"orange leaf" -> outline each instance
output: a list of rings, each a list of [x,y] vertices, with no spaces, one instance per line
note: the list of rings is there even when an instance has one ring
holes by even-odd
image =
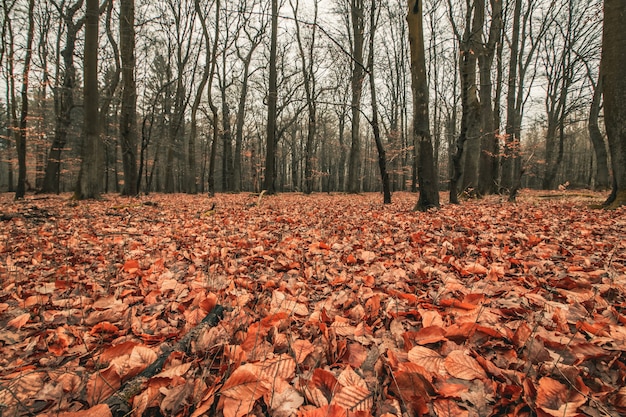
[[[357,260],[353,254],[349,254],[347,258],[346,259],[346,263],[350,265],[356,264],[357,262]]]
[[[444,399],[438,399],[433,404],[433,408],[437,416],[438,417],[469,417],[469,411],[459,407],[456,402],[450,400]]]
[[[558,381],[548,377],[543,377],[539,382],[537,389],[536,405],[545,413],[556,417],[574,417],[579,415],[578,408],[587,402],[585,396]]]
[[[20,315],[11,320],[7,323],[7,327],[13,327],[19,330],[20,329],[30,320],[30,313],[24,313]]]
[[[462,274],[464,275],[475,274],[482,275],[486,275],[488,272],[487,268],[482,265],[478,263],[471,263],[463,268],[462,270]]]
[[[63,417],[112,417],[112,414],[108,405],[104,404],[100,404],[85,410],[74,412],[65,412],[49,414],[42,415],[42,417],[48,416]]]
[[[442,356],[435,351],[421,346],[417,346],[408,351],[408,358],[411,362],[421,366],[428,371],[434,373],[442,375],[445,374],[444,359]]]
[[[458,300],[454,299],[442,299],[439,304],[443,307],[451,307],[466,310],[472,310],[478,307],[477,306],[477,305],[466,302],[462,302]]]
[[[487,377],[487,376],[484,370],[476,360],[467,354],[460,350],[456,350],[449,353],[444,362],[444,365],[449,374],[457,378],[466,380],[483,379]]]
[[[90,405],[97,404],[105,400],[121,387],[121,379],[116,370],[114,365],[110,365],[109,367],[103,370],[95,372],[90,378],[87,383],[87,400]]]
[[[300,365],[315,349],[312,343],[307,340],[300,339],[293,342],[291,346],[295,356],[296,362]]]
[[[227,380],[221,390],[221,395],[236,400],[250,400],[248,399],[258,400],[268,390],[269,385],[266,381],[259,378],[256,373],[258,372],[253,364],[245,364],[236,369]]]
[[[115,334],[120,331],[119,330],[116,326],[107,321],[105,321],[95,325],[90,331],[90,335],[94,335],[100,333],[110,333]]]
[[[130,259],[132,260],[127,260],[124,264],[122,268],[123,271],[128,273],[132,273],[136,272],[139,268],[139,264],[138,260]]]
[[[348,416],[347,412],[344,408],[334,404],[330,405],[326,405],[316,409],[303,411],[297,415],[300,417],[346,417]]]
[[[427,405],[430,401],[430,397],[435,394],[434,389],[428,380],[425,379],[421,374],[409,372],[399,372],[394,374],[394,379],[389,388],[419,415],[423,415],[428,413],[428,407]]]

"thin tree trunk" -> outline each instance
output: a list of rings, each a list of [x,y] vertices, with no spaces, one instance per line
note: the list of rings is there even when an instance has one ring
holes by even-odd
[[[384,204],[391,204],[391,194],[389,176],[387,170],[387,165],[386,152],[382,141],[378,117],[378,107],[376,91],[374,68],[374,60],[375,30],[377,25],[376,20],[376,0],[371,0],[370,21],[369,55],[368,60],[369,79],[372,111],[372,118],[371,123],[376,146],[378,154],[378,162],[381,178],[383,193],[383,200]]]
[[[54,137],[48,156],[41,193],[60,193],[60,184],[62,152],[65,147],[72,124],[71,114],[74,107],[74,92],[76,81],[76,69],[74,63],[75,47],[78,34],[84,25],[85,20],[84,16],[74,24],[74,17],[83,6],[85,0],[78,0],[64,11],[60,8],[58,9],[66,25],[65,46],[61,53],[63,59],[64,69],[62,84],[54,89],[56,122]]]
[[[598,120],[601,106],[602,92],[603,88],[601,74],[594,89],[594,93],[588,120],[588,128],[590,139],[592,143],[595,155],[596,168],[595,177],[595,189],[600,190],[605,190],[609,188],[609,180],[608,157],[607,150],[603,135],[600,129]]]
[[[276,191],[275,185],[276,175],[275,167],[277,134],[276,130],[277,106],[277,42],[278,20],[278,0],[271,0],[271,31],[270,52],[269,75],[268,105],[266,139],[266,154],[265,169],[264,188],[268,194],[274,194]]]
[[[28,92],[32,53],[32,47],[34,36],[34,12],[35,0],[30,0],[28,8],[28,31],[26,45],[26,52],[23,65],[22,90],[21,93],[21,110],[19,128],[16,144],[18,159],[18,179],[15,197],[16,200],[24,198],[26,190],[27,173],[26,160],[27,124],[29,105]]]
[[[516,116],[516,92],[517,72],[519,53],[520,31],[522,0],[515,0],[513,20],[512,35],[510,46],[510,58],[508,72],[508,78],[506,120],[504,154],[502,166],[501,185],[502,189],[508,191],[512,190],[514,179],[514,171],[513,173],[514,162],[519,156],[520,147],[519,137],[515,136]]]

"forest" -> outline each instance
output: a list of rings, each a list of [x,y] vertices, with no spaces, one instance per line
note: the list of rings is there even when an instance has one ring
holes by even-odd
[[[37,1],[11,0],[3,3],[1,65],[2,70],[0,190],[14,192],[18,181],[20,123],[23,117],[25,190],[52,193],[75,190],[87,135],[85,117],[88,102],[97,105],[98,145],[95,162],[99,189],[105,193],[281,191],[322,192],[344,191],[417,190],[419,153],[413,135],[411,60],[405,2],[352,0],[228,1],[207,0],[103,1],[98,5],[97,37],[88,48],[85,39],[87,24],[84,1]],[[601,0],[517,1],[424,1],[423,28],[427,108],[425,121],[432,144],[435,181],[443,191],[455,186],[455,194],[483,195],[520,188],[611,188],[610,161],[603,123],[602,84],[599,77],[602,33],[602,4]],[[97,96],[85,103],[84,51],[97,50]]]
[[[0,77],[0,415],[62,417],[215,417],[614,417],[626,414],[626,41],[624,0],[250,0],[2,0]]]

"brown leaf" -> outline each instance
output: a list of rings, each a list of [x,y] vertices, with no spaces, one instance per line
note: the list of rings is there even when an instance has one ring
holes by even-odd
[[[469,411],[465,409],[460,408],[458,404],[454,401],[446,399],[439,399],[433,402],[433,408],[437,416],[438,417],[469,417]]]
[[[484,370],[477,361],[468,354],[460,350],[454,350],[448,354],[444,361],[444,365],[449,374],[457,378],[466,380],[481,379],[488,378]]]
[[[108,405],[104,404],[100,404],[85,410],[73,412],[66,412],[46,414],[41,415],[41,417],[53,417],[51,416],[58,417],[112,417],[112,414]]]
[[[20,329],[30,320],[30,313],[24,313],[20,315],[11,320],[7,323],[7,327],[13,327],[19,330]]]
[[[547,414],[556,417],[576,417],[579,415],[578,408],[587,402],[585,396],[558,381],[548,377],[544,377],[539,380],[539,384],[537,388],[537,396],[536,403],[537,407]]]
[[[236,369],[225,382],[220,395],[236,400],[247,401],[256,401],[268,391],[269,383],[264,379],[260,379],[258,373],[257,368],[251,364],[245,364]]]
[[[91,375],[87,383],[87,402],[92,405],[97,404],[105,400],[121,387],[121,378],[113,364],[108,367],[100,371],[97,371]]]
[[[422,346],[417,346],[408,351],[408,359],[412,362],[423,367],[430,372],[441,375],[445,375],[446,373],[444,362],[444,358],[440,354],[433,350]]]

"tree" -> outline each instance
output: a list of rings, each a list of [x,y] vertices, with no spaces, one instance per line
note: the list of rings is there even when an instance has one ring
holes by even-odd
[[[304,156],[305,160],[304,181],[304,192],[308,194],[312,193],[314,184],[313,169],[313,162],[314,144],[317,128],[317,90],[316,75],[314,67],[315,58],[314,57],[318,12],[318,0],[314,0],[314,15],[309,43],[309,47],[306,52],[301,33],[299,20],[297,19],[299,2],[298,0],[294,3],[290,0],[291,7],[296,17],[296,34],[301,64],[301,69],[306,97],[306,101],[308,113],[307,138],[305,143]]]
[[[122,65],[122,80],[123,86],[121,102],[120,127],[120,136],[124,177],[123,195],[133,196],[138,195],[137,148],[136,104],[137,98],[135,76],[135,32],[134,28],[135,18],[135,0],[120,0],[120,20],[119,24],[120,38],[120,53]]]
[[[39,191],[45,193],[58,193],[60,189],[61,159],[62,152],[65,147],[72,124],[72,112],[74,108],[74,92],[76,81],[76,69],[74,64],[75,48],[78,35],[85,22],[84,17],[74,21],[75,16],[83,6],[85,0],[78,0],[67,7],[63,1],[60,5],[55,1],[51,1],[64,21],[65,29],[65,44],[63,50],[59,51],[63,62],[63,75],[61,84],[54,87],[56,123],[53,140],[48,155],[42,189]],[[57,74],[61,71],[60,62],[57,66]]]
[[[32,53],[32,47],[34,36],[34,12],[35,0],[30,0],[28,8],[28,31],[26,45],[26,52],[23,65],[22,87],[21,94],[21,109],[18,133],[16,137],[16,146],[18,158],[18,181],[15,196],[16,200],[24,198],[26,190],[26,174],[27,176],[26,157],[27,125],[29,97],[28,98],[29,81]]]
[[[99,11],[98,0],[86,0],[85,25],[84,66],[84,131],[81,166],[75,191],[74,198],[79,199],[94,199],[100,197],[103,170],[102,165],[102,144],[100,136],[99,117],[98,65],[98,45]]]
[[[595,189],[602,190],[609,188],[609,176],[608,157],[607,150],[603,135],[600,129],[599,123],[599,119],[603,89],[602,82],[602,77],[598,75],[598,81],[594,84],[593,77],[589,73],[589,79],[594,89],[592,101],[589,112],[588,121],[588,127],[589,137],[593,147],[595,156]]]
[[[350,0],[350,21],[352,29],[352,49],[351,53],[352,65],[351,88],[352,97],[351,102],[351,110],[352,114],[351,127],[351,136],[352,140],[349,161],[347,190],[351,193],[356,193],[360,192],[361,158],[360,120],[362,89],[365,68],[363,64],[364,44],[364,0]]]
[[[11,151],[13,140],[17,141],[17,137],[19,126],[17,115],[17,105],[15,79],[14,75],[15,61],[15,52],[14,35],[11,14],[12,10],[16,3],[14,1],[10,3],[6,0],[2,0],[4,14],[3,25],[2,29],[3,55],[6,55],[7,73],[6,80],[7,114],[7,145],[9,156],[8,161],[8,185],[9,191],[14,191],[13,165],[11,161]]]
[[[460,131],[456,143],[456,149],[452,157],[453,167],[453,173],[450,183],[450,203],[458,203],[459,191],[467,190],[474,192],[477,186],[478,174],[478,163],[480,144],[479,140],[480,120],[480,104],[477,93],[476,70],[477,61],[476,52],[478,48],[479,38],[484,20],[484,12],[477,12],[470,0],[466,0],[465,27],[462,36],[459,31],[452,15],[453,6],[451,0],[448,0],[450,18],[459,46],[459,69],[461,81],[461,104],[462,110]],[[459,190],[459,184],[462,178],[464,182]]]
[[[422,0],[408,0],[409,8],[407,16],[411,59],[411,77],[413,92],[413,130],[414,142],[417,149],[418,165],[418,179],[420,194],[415,209],[422,211],[439,206],[438,175],[434,164],[432,140],[430,135],[428,106],[429,102],[428,83],[426,77],[426,72],[423,27],[423,15]]]
[[[389,177],[387,170],[387,163],[386,152],[382,141],[379,121],[377,97],[376,92],[376,83],[374,67],[375,35],[377,25],[376,20],[376,0],[372,0],[370,12],[370,32],[369,43],[368,66],[371,102],[372,108],[372,116],[371,123],[378,154],[378,160],[383,192],[383,200],[384,204],[391,204],[391,193]]]
[[[626,17],[626,3],[622,0],[604,0],[604,23],[602,43],[602,64],[601,74],[604,91],[605,120],[614,180],[614,196],[607,202],[611,208],[626,205],[626,107],[623,103],[626,103],[626,32],[623,27]]]
[[[499,129],[499,120],[496,121],[492,95],[493,85],[492,78],[493,62],[497,45],[501,44],[502,28],[502,0],[490,0],[491,12],[491,20],[489,33],[486,37],[486,41],[481,42],[478,51],[478,60],[480,80],[481,131],[478,188],[478,195],[495,193],[498,176],[499,148],[497,133]],[[477,1],[476,8],[484,13],[484,0]]]
[[[276,168],[277,120],[277,100],[278,96],[277,87],[277,53],[278,19],[278,0],[271,0],[271,29],[270,50],[269,73],[269,86],[267,102],[268,104],[266,134],[266,154],[265,169],[264,188],[268,194],[274,194],[276,191],[275,185],[276,177]]]

